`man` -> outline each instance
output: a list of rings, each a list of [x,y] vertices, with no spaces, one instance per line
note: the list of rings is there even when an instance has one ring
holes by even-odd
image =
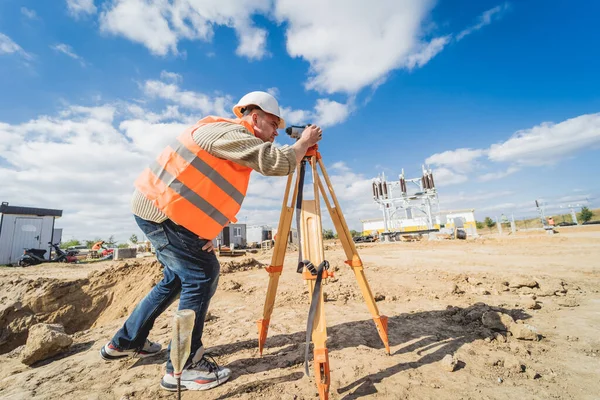
[[[137,178],[132,203],[132,209],[136,222],[155,248],[157,258],[163,266],[163,278],[137,306],[122,327],[100,352],[103,359],[112,360],[130,356],[146,357],[159,353],[161,345],[146,339],[156,319],[180,294],[179,309],[192,309],[196,315],[192,338],[191,353],[181,376],[181,387],[188,390],[206,390],[223,383],[230,377],[231,371],[216,364],[204,351],[202,336],[204,322],[210,301],[217,288],[220,266],[213,249],[212,241],[228,223],[234,222],[247,190],[251,171],[255,170],[266,176],[283,176],[291,174],[308,149],[321,139],[323,131],[316,125],[305,129],[300,139],[292,146],[274,147],[273,142],[278,135],[277,130],[285,127],[277,100],[266,92],[251,92],[242,97],[232,110],[238,119],[206,117],[182,133],[171,145],[166,147],[153,164]],[[170,358],[161,382],[161,388],[173,391],[177,388]]]

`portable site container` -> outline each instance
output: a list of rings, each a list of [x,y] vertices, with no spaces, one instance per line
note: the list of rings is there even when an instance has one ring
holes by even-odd
[[[245,248],[247,243],[246,238],[246,224],[230,224],[225,227],[213,241],[213,246],[225,246],[230,247],[232,243],[235,248]]]
[[[47,243],[56,241],[60,242],[60,234],[54,230],[55,219],[62,216],[62,210],[26,207],[14,206],[10,206],[7,202],[3,202],[0,206],[0,265],[5,265],[16,264],[19,258],[23,253],[25,248],[46,249],[45,258],[49,260],[52,247]]]
[[[253,225],[247,227],[246,234],[246,241],[248,246],[260,247],[261,243],[266,240],[272,240],[272,227],[265,225]]]

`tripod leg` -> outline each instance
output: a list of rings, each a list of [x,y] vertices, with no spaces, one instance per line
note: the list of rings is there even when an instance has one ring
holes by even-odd
[[[336,231],[344,249],[347,259],[346,263],[352,268],[365,301],[374,321],[380,337],[386,349],[386,353],[390,354],[387,323],[387,317],[380,314],[364,272],[363,264],[359,256],[332,186],[321,158],[318,161],[333,202],[332,206],[327,199],[327,194],[320,179],[316,176],[316,180],[324,198]]]
[[[327,334],[326,324],[324,310],[324,298],[323,291],[320,290],[311,336],[314,347],[313,353],[314,357],[313,361],[314,365],[315,379],[320,398],[322,400],[327,400],[328,398],[330,383],[330,373],[328,351],[326,346]],[[302,225],[301,229],[302,237],[302,248],[304,257],[310,260],[313,264],[318,265],[324,260],[324,255],[321,218],[317,200],[302,201]],[[315,289],[316,279],[308,280],[311,299]]]
[[[270,266],[265,269],[269,274],[269,280],[266,298],[263,311],[263,318],[257,321],[258,333],[258,342],[260,355],[262,355],[264,346],[273,309],[280,275],[281,275],[287,247],[287,240],[291,227],[294,210],[294,203],[298,188],[298,180],[296,180],[296,184],[292,200],[292,205],[288,207],[289,194],[292,182],[293,175],[289,175],[286,186],[278,228],[277,235]]]

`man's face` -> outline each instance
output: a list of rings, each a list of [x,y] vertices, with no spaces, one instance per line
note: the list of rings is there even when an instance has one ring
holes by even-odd
[[[278,136],[277,130],[279,123],[279,118],[271,114],[266,113],[261,110],[257,110],[252,114],[252,119],[254,128],[255,136],[259,138],[265,142],[274,142],[276,136]]]

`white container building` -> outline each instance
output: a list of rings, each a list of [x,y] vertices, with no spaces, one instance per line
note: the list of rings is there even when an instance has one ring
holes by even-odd
[[[26,207],[14,206],[10,206],[6,201],[0,204],[0,265],[9,265],[16,264],[19,258],[23,253],[26,248],[44,249],[46,252],[45,257],[49,260],[52,248],[49,244],[49,242],[55,243],[60,241],[60,235],[55,234],[54,223],[55,225],[55,219],[62,216],[62,210]]]

